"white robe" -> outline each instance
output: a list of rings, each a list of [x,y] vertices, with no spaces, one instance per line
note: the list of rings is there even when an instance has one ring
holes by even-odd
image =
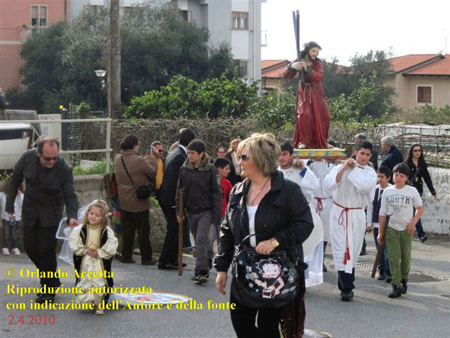
[[[377,177],[375,171],[367,165],[362,168],[347,169],[342,176],[340,182],[336,184],[336,176],[343,166],[343,164],[339,164],[325,177],[324,184],[326,189],[333,192],[333,197],[334,203],[332,207],[330,218],[330,231],[334,263],[337,270],[351,273],[357,262],[362,246],[366,228],[366,221],[364,209],[371,201],[377,182]],[[346,211],[341,207],[350,208],[359,208]],[[344,257],[348,249],[349,257]]]
[[[107,242],[100,248],[101,232],[102,230],[100,226],[92,227],[88,225],[87,230],[86,245],[84,245],[80,234],[83,225],[81,224],[74,228],[71,233],[69,239],[69,245],[74,254],[78,256],[83,256],[80,269],[80,273],[96,272],[98,275],[103,271],[103,277],[98,277],[96,278],[88,275],[84,278],[80,278],[75,286],[79,289],[83,289],[85,292],[77,294],[76,299],[77,303],[89,303],[94,302],[97,306],[102,301],[104,294],[100,293],[89,292],[89,288],[99,288],[97,290],[107,286],[104,271],[105,271],[102,259],[108,259],[112,257],[116,254],[118,243],[118,241],[112,229],[107,226]],[[94,258],[85,254],[86,250],[92,245],[98,246],[97,247],[98,258]]]
[[[329,164],[324,161],[318,161],[310,164],[309,167],[315,175],[319,181],[319,186],[313,193],[313,197],[311,201],[311,206],[320,217],[322,221],[323,227],[323,240],[329,242],[330,240],[330,215],[333,204],[332,193],[325,188],[324,184],[324,180],[326,176],[333,168],[335,164]]]
[[[315,248],[304,258],[304,262],[308,264],[308,268],[305,272],[305,282],[307,287],[318,285],[323,283],[323,231],[321,226],[315,222],[313,232],[307,240],[312,240],[316,242]],[[319,188],[319,181],[312,171],[307,167],[303,178],[300,174],[302,170],[292,167],[288,169],[278,169],[283,173],[284,177],[296,183],[300,186],[309,204],[313,196],[312,193]],[[314,220],[315,209],[310,205],[311,211]],[[316,219],[320,222],[320,217]]]

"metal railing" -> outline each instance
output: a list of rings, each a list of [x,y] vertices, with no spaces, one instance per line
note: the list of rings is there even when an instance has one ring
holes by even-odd
[[[51,123],[96,123],[94,122],[106,123],[106,148],[100,149],[78,150],[64,150],[60,149],[60,154],[95,153],[106,153],[106,173],[110,173],[110,154],[113,150],[111,147],[111,118],[97,118],[95,119],[66,119],[44,120],[0,120],[0,123],[4,124],[11,123],[46,123],[44,124]]]

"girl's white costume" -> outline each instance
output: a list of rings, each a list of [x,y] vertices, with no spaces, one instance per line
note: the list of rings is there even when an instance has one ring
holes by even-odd
[[[75,256],[82,256],[80,268],[78,273],[80,277],[77,281],[76,286],[79,290],[76,299],[78,303],[89,303],[93,302],[97,305],[104,299],[105,295],[104,288],[108,287],[106,278],[112,271],[105,271],[104,260],[110,260],[116,254],[118,243],[113,231],[108,227],[104,227],[100,225],[79,225],[72,230],[69,239],[69,245]],[[94,258],[86,254],[87,249],[97,249],[98,257]],[[101,246],[102,237],[106,236],[106,242]]]

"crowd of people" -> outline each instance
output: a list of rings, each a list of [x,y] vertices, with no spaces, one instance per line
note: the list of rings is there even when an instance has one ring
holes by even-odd
[[[141,156],[139,138],[128,134],[120,144],[120,153],[114,157],[114,169],[118,186],[118,196],[113,203],[122,241],[118,244],[118,228],[111,230],[109,208],[104,201],[96,200],[91,203],[81,223],[77,219],[78,201],[75,193],[72,169],[59,154],[59,142],[52,138],[41,139],[35,148],[24,153],[16,165],[6,189],[1,193],[3,228],[3,254],[19,254],[16,232],[19,222],[23,223],[25,252],[40,271],[56,272],[56,232],[65,205],[68,226],[71,230],[69,243],[74,255],[75,268],[80,271],[84,269],[110,271],[112,258],[119,255],[121,263],[136,263],[133,257],[134,238],[137,232],[142,265],[156,265],[161,270],[178,270],[178,224],[184,223],[185,238],[183,246],[189,246],[189,232],[194,239],[195,257],[194,283],[200,285],[208,282],[213,264],[217,271],[216,288],[225,295],[228,270],[233,260],[235,247],[248,235],[258,235],[249,239],[248,244],[261,256],[284,250],[295,264],[299,279],[297,296],[283,307],[255,308],[236,298],[231,286],[230,302],[237,304],[231,312],[232,323],[238,337],[262,336],[277,337],[280,321],[283,333],[290,337],[298,337],[304,329],[304,288],[320,284],[327,267],[324,261],[326,245],[331,243],[341,300],[350,301],[354,298],[355,280],[355,266],[362,251],[366,232],[373,232],[376,247],[383,246],[378,279],[391,283],[393,288],[388,297],[396,298],[406,293],[411,254],[411,241],[415,228],[422,243],[428,240],[419,218],[423,215],[422,199],[424,180],[433,196],[437,198],[420,144],[411,145],[405,162],[392,137],[385,137],[380,141],[385,155],[379,165],[372,145],[362,133],[355,136],[355,150],[351,157],[343,161],[333,161],[316,158],[307,160],[294,158],[293,147],[287,142],[280,144],[272,134],[254,134],[246,139],[232,138],[228,150],[221,144],[215,148],[215,159],[208,156],[205,143],[198,138],[192,129],[182,128],[168,155],[164,157],[164,145],[156,140]],[[166,233],[159,260],[153,256],[149,220],[150,194],[157,199],[166,219]],[[61,285],[60,279],[43,275],[40,282],[47,292],[36,295],[38,303],[55,301],[55,289]],[[87,295],[81,292],[76,301],[92,303],[96,314],[104,314],[100,303],[108,301],[108,294]],[[112,285],[112,278],[105,276],[97,280],[80,278],[76,281],[77,287]],[[313,248],[304,255],[302,248],[308,247],[308,239],[315,238]],[[183,199],[184,217],[180,217],[179,198]],[[218,242],[218,253],[214,256],[214,241]],[[148,195],[140,189],[152,190]],[[22,193],[23,180],[27,189]]]

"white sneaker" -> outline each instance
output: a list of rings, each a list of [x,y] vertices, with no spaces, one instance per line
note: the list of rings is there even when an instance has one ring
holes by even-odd
[[[21,253],[19,249],[17,248],[13,248],[12,250],[12,254],[17,255],[21,255]]]
[[[2,249],[3,255],[10,255],[9,249],[8,248],[4,248]]]

